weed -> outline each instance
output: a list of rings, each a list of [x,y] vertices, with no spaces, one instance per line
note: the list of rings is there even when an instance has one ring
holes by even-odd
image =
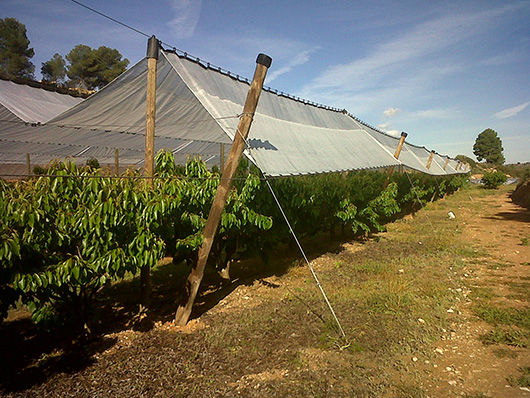
[[[420,387],[414,386],[398,386],[397,388],[398,396],[404,398],[423,398],[427,397],[426,393]]]
[[[389,279],[383,283],[380,290],[374,292],[366,298],[365,302],[366,308],[369,313],[375,313],[379,312],[384,313],[391,313],[404,312],[409,308],[413,301],[413,296],[408,282],[394,279]]]
[[[503,348],[498,348],[493,350],[494,355],[499,358],[517,358],[518,356],[517,352],[515,352],[509,349]]]
[[[526,387],[526,388],[530,387],[530,367],[522,367],[519,369],[522,373],[522,376],[516,377],[512,376],[508,378],[508,381],[512,387]]]
[[[372,261],[368,261],[355,265],[354,268],[357,272],[361,273],[372,274],[381,274],[387,271],[389,267],[388,266],[388,265],[381,261],[374,260]]]
[[[498,327],[491,331],[479,337],[484,345],[503,344],[521,348],[525,348],[530,346],[530,333],[515,329],[502,329]]]
[[[503,308],[494,306],[488,303],[482,303],[472,308],[476,316],[493,325],[513,325],[525,328],[530,329],[530,309]]]
[[[512,290],[521,297],[526,300],[530,299],[530,283],[526,282],[509,282],[505,284],[511,287],[509,288]]]
[[[490,299],[496,297],[497,297],[492,288],[488,287],[473,287],[471,291],[469,298],[473,300],[482,299]]]
[[[495,270],[505,268],[513,267],[516,264],[509,262],[491,262],[487,263],[487,268]]]
[[[478,392],[476,393],[467,393],[463,395],[463,398],[491,398],[490,396],[483,393]]]
[[[529,246],[530,244],[530,239],[526,238],[522,238],[521,241],[521,245],[524,246]]]

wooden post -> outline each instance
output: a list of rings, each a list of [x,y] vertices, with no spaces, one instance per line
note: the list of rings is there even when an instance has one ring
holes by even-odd
[[[443,170],[446,171],[447,166],[449,162],[449,157],[446,157],[446,160],[444,165]]]
[[[435,152],[433,149],[430,154],[430,156],[426,166],[427,169],[431,169],[430,168],[433,158]]]
[[[188,322],[197,293],[204,274],[204,271],[222,213],[232,186],[232,179],[240,162],[248,134],[263,86],[267,71],[273,59],[264,54],[259,54],[256,61],[257,63],[253,79],[249,89],[243,111],[222,175],[204,230],[204,238],[198,254],[198,261],[196,265],[191,271],[186,283],[185,292],[180,301],[175,317],[175,324],[182,327]]]
[[[220,145],[220,171],[221,173],[224,171],[225,159],[225,145],[226,144],[222,143]]]
[[[406,132],[402,132],[401,135],[398,145],[393,156],[397,159],[398,159],[402,150],[403,145],[408,134]],[[394,166],[390,166],[388,169],[388,175],[387,179],[383,185],[382,189],[386,189],[389,183],[394,170]]]
[[[120,175],[119,168],[119,151],[116,147],[115,152],[115,175],[118,176]]]
[[[27,173],[28,177],[32,174],[31,171],[31,160],[30,155],[28,152],[26,156],[26,161]]]
[[[159,50],[158,40],[153,35],[148,41],[148,47],[147,51],[148,65],[147,88],[146,105],[146,130],[145,153],[145,173],[147,177],[153,177],[154,173],[154,144],[155,128],[156,106],[156,79],[158,54]]]
[[[407,134],[406,132],[402,132],[401,135],[398,145],[395,152],[394,157],[397,159],[399,159],[400,154],[402,150],[403,145],[407,136]],[[388,170],[388,177],[390,178],[392,175],[394,170],[394,166],[391,166]]]
[[[154,145],[155,127],[156,105],[156,84],[157,62],[159,51],[159,43],[154,35],[148,41],[147,55],[148,63],[147,89],[146,102],[146,129],[145,152],[145,163],[144,167],[145,173],[148,178],[148,182],[152,187],[154,172]],[[141,305],[146,308],[149,306],[150,296],[150,267],[144,264],[141,269],[140,278],[141,291],[140,296]]]

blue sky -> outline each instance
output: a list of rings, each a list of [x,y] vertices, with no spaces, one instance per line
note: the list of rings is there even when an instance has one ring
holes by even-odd
[[[530,1],[363,1],[235,0],[215,1],[171,0],[80,0],[85,4],[193,55],[243,76],[252,77],[256,55],[262,51],[274,59],[266,81],[267,86],[313,101],[344,109],[370,124],[392,134],[407,131],[408,141],[451,156],[463,154],[473,157],[472,147],[477,135],[488,127],[496,130],[503,141],[504,153],[509,163],[530,161]],[[78,44],[116,48],[134,64],[145,56],[147,38],[91,12],[68,0],[1,0],[0,18],[13,17],[24,23],[35,54],[32,60],[37,70],[57,52],[63,56]]]

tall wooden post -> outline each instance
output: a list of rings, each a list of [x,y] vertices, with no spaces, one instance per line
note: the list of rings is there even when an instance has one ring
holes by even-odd
[[[427,169],[430,169],[435,151],[433,149],[430,154],[430,156],[426,166]]]
[[[403,145],[408,134],[406,132],[402,132],[401,135],[398,145],[394,154],[395,159],[399,159],[400,154],[402,150]],[[391,166],[388,170],[388,175],[389,179],[391,177],[394,170],[394,166]]]
[[[145,173],[147,177],[153,177],[154,173],[154,144],[155,128],[156,106],[156,82],[157,64],[159,49],[158,41],[154,35],[148,41],[148,47],[147,51],[148,65],[147,88],[146,105],[146,129],[145,152]]]
[[[154,175],[154,144],[155,128],[156,106],[156,85],[157,63],[159,52],[159,43],[154,35],[148,41],[147,55],[148,63],[147,89],[146,102],[146,128],[145,151],[145,163],[144,167],[145,173],[148,178],[148,184],[152,186],[153,182],[152,178]],[[150,296],[150,267],[146,265],[142,265],[140,276],[141,294],[140,301],[142,305],[147,308],[149,304]]]
[[[408,134],[406,132],[402,132],[401,135],[398,145],[393,156],[397,159],[399,158],[403,146],[406,138]],[[394,166],[392,166],[388,168],[388,177],[384,184],[383,185],[383,189],[384,189],[388,186],[389,182],[394,170]]]
[[[443,170],[446,171],[447,166],[449,162],[449,157],[446,157],[445,163],[443,167]]]
[[[253,79],[249,89],[243,111],[222,175],[204,230],[204,238],[198,254],[198,262],[191,272],[186,282],[185,293],[180,301],[175,317],[175,324],[182,327],[188,322],[197,293],[204,274],[204,271],[225,204],[232,186],[232,179],[240,162],[248,134],[263,86],[267,71],[273,59],[264,54],[259,54],[256,61],[257,63]]]

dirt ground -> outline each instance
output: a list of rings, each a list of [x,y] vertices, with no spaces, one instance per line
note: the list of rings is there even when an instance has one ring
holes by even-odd
[[[511,385],[508,380],[520,374],[520,368],[530,366],[530,349],[497,344],[485,345],[478,338],[494,328],[474,315],[473,307],[481,298],[476,292],[489,292],[488,299],[498,306],[527,310],[530,284],[530,211],[513,204],[508,189],[492,195],[469,193],[469,199],[446,203],[437,209],[444,222],[454,222],[461,231],[460,236],[479,256],[460,259],[466,264],[458,268],[442,265],[440,275],[454,274],[454,297],[460,297],[447,311],[441,331],[436,338],[421,340],[423,319],[413,319],[414,327],[383,312],[372,320],[361,314],[362,304],[335,308],[341,318],[349,318],[348,331],[355,333],[363,352],[329,340],[329,325],[318,319],[327,312],[319,294],[306,295],[315,285],[306,266],[288,268],[298,254],[280,259],[286,266],[262,276],[244,279],[244,268],[232,284],[221,289],[206,287],[191,321],[185,328],[177,328],[172,324],[175,280],[171,274],[163,274],[163,280],[153,293],[157,313],[145,330],[135,326],[131,316],[135,307],[126,300],[116,300],[109,308],[117,315],[111,328],[102,331],[98,339],[81,348],[66,347],[52,335],[43,335],[30,328],[25,311],[13,312],[7,324],[0,330],[0,395],[8,397],[105,397],[116,396],[139,397],[231,397],[236,396],[247,397],[361,397],[434,398],[457,397],[475,398],[530,397],[529,388]],[[397,247],[405,254],[416,249],[419,243],[394,242],[383,234],[370,242],[342,242],[332,248],[325,242],[326,251],[316,251],[309,256],[320,275],[344,273],[344,280],[334,279],[336,294],[351,288],[345,264],[352,259],[359,262],[372,247],[383,247],[377,256],[392,258]],[[395,347],[403,344],[389,331],[385,332],[385,322],[391,320],[414,332],[418,343],[394,356]],[[370,262],[353,276],[369,284],[373,278],[410,272],[399,268],[382,271]],[[398,293],[409,286],[395,279],[391,287]],[[445,218],[449,209],[456,217],[450,221]],[[387,333],[389,344],[385,346],[383,333]],[[421,260],[426,252],[414,258]],[[425,217],[420,211],[415,218]],[[447,207],[456,202],[457,208]],[[398,227],[406,226],[406,219]]]
[[[465,226],[462,237],[477,250],[485,250],[487,254],[460,270],[463,282],[461,289],[465,297],[474,289],[481,288],[492,289],[497,304],[514,308],[528,308],[529,303],[517,295],[516,288],[521,286],[530,292],[530,245],[521,243],[530,236],[530,211],[512,203],[507,190],[502,194],[480,198],[470,196],[468,204],[453,210],[456,220],[460,220]],[[419,367],[425,376],[420,381],[420,386],[432,397],[447,397],[475,394],[490,397],[530,397],[530,388],[509,386],[507,379],[517,374],[520,367],[530,365],[530,349],[493,345],[484,345],[477,337],[491,330],[492,326],[474,316],[470,309],[474,300],[468,297],[454,308],[454,321],[435,347],[435,360],[423,362]]]

